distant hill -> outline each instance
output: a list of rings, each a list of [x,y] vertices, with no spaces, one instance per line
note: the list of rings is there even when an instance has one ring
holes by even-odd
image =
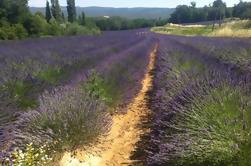
[[[159,17],[163,18],[167,18],[175,9],[171,8],[121,8],[103,7],[77,7],[77,13],[79,14],[83,11],[85,12],[87,16],[93,17],[106,16],[119,16],[131,19],[140,18],[159,18]],[[33,7],[30,8],[30,9],[32,13],[38,12],[39,11],[43,13],[45,12],[45,8]],[[66,7],[62,7],[62,10],[66,15],[67,13]]]

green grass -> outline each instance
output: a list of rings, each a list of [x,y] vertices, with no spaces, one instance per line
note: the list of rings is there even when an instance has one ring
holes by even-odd
[[[17,82],[8,83],[2,87],[3,92],[4,91],[8,91],[10,95],[8,99],[10,103],[16,103],[16,105],[20,108],[25,109],[29,108],[33,108],[37,107],[38,103],[37,103],[36,99],[34,99],[33,95],[30,94],[35,90],[35,86],[31,83],[30,83],[23,81],[15,81]]]
[[[202,63],[194,58],[189,57],[189,55],[185,56],[183,55],[184,53],[177,51],[179,52],[177,52],[170,54],[170,61],[172,61],[173,69],[174,70],[177,77],[181,75],[181,72],[189,73],[194,75],[195,76],[201,75],[206,69],[206,68],[205,64]]]
[[[158,27],[152,28],[152,31],[155,32],[164,34],[168,34],[183,35],[189,36],[202,35],[207,35],[211,33],[212,31],[212,26],[200,27],[188,27],[182,26],[184,27],[176,26],[172,26],[168,25],[163,27]]]
[[[39,72],[36,77],[37,77],[42,80],[45,81],[50,82],[48,83],[55,85],[53,84],[59,83],[57,82],[63,79],[63,78],[67,76],[67,72],[65,71],[60,67],[48,67],[48,69]]]
[[[41,92],[42,88],[41,84],[36,84],[32,82],[29,80],[17,80],[19,81],[15,81],[7,83],[0,88],[0,91],[4,93],[8,93],[9,97],[4,99],[8,101],[6,102],[11,102],[11,103],[16,105],[17,107],[25,110],[29,108],[36,108],[38,105],[37,97],[36,93]],[[61,68],[55,67],[57,68],[48,68],[48,70],[42,71],[37,74],[35,78],[46,82],[52,85],[55,85],[65,77],[66,77],[66,72],[64,72]]]

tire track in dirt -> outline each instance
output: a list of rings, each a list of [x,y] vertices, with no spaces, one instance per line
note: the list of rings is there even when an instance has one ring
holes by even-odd
[[[110,132],[105,136],[101,137],[99,143],[93,146],[94,147],[84,148],[88,150],[77,150],[75,158],[73,158],[71,153],[66,153],[60,162],[60,166],[110,166],[131,165],[133,161],[130,160],[130,157],[136,147],[135,146],[138,141],[140,141],[140,136],[148,131],[139,127],[140,124],[142,124],[142,120],[148,116],[150,112],[148,105],[148,97],[147,92],[151,91],[153,78],[151,72],[154,68],[156,56],[157,48],[157,44],[154,49],[150,55],[150,59],[144,79],[142,81],[142,88],[133,100],[127,107],[128,110],[126,114],[118,115],[113,116],[113,121]]]

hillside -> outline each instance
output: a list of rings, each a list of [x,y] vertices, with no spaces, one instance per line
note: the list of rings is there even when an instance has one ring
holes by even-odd
[[[122,8],[102,7],[77,7],[77,12],[78,14],[82,12],[83,11],[85,12],[87,16],[93,17],[104,16],[119,16],[131,19],[138,18],[159,18],[159,17],[163,18],[167,18],[175,9],[169,8]],[[45,12],[45,8],[31,7],[30,10],[34,13],[38,11],[42,12],[43,13]],[[63,10],[65,14],[67,14],[66,9],[66,7],[62,7],[62,11]]]

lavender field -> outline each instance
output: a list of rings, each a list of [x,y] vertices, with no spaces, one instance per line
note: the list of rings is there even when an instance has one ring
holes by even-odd
[[[153,48],[157,38],[144,29],[139,30],[116,32],[106,32],[99,36],[93,36],[59,37],[48,39],[30,39],[22,41],[11,41],[1,42],[0,46],[1,64],[1,81],[0,88],[1,92],[0,121],[0,155],[2,159],[6,156],[10,156],[14,149],[19,148],[24,149],[27,144],[34,142],[34,147],[38,147],[45,143],[49,144],[56,142],[53,149],[59,152],[76,148],[76,146],[92,142],[99,134],[108,130],[111,118],[110,117],[114,112],[116,108],[121,108],[130,101],[140,88],[140,83],[145,71],[148,60],[149,53]],[[69,134],[66,139],[65,134]]]
[[[142,142],[138,144],[138,149],[134,155],[134,159],[138,158],[143,159],[140,165],[175,165],[204,166],[221,165],[227,166],[234,165],[249,166],[251,161],[250,134],[251,115],[250,104],[250,70],[249,66],[250,56],[250,39],[226,38],[187,37],[168,35],[158,35],[159,43],[159,48],[157,54],[156,67],[153,73],[154,76],[153,89],[150,94],[150,106],[152,113],[145,128],[150,126],[150,133],[146,134],[142,137]]]
[[[246,38],[225,38],[191,37],[155,34],[146,29],[121,31],[108,31],[96,36],[85,36],[57,37],[45,39],[29,39],[21,41],[1,41],[0,46],[0,144],[0,160],[2,165],[40,165],[57,165],[66,152],[80,153],[82,157],[69,155],[68,161],[62,160],[59,165],[64,165],[77,160],[82,161],[75,165],[85,164],[86,159],[93,163],[99,155],[99,166],[116,164],[120,165],[125,161],[115,152],[119,151],[122,155],[128,154],[131,165],[156,166],[168,165],[189,166],[233,166],[250,166],[251,154],[251,95],[251,80],[250,69],[251,40]],[[88,152],[98,148],[108,146],[106,150],[101,149],[96,152]],[[123,146],[123,140],[128,143],[127,148]],[[112,143],[106,140],[112,136]],[[142,133],[135,136],[132,132]],[[144,112],[138,116],[137,111]],[[108,153],[112,161],[108,161]],[[82,156],[92,154],[87,158]]]

